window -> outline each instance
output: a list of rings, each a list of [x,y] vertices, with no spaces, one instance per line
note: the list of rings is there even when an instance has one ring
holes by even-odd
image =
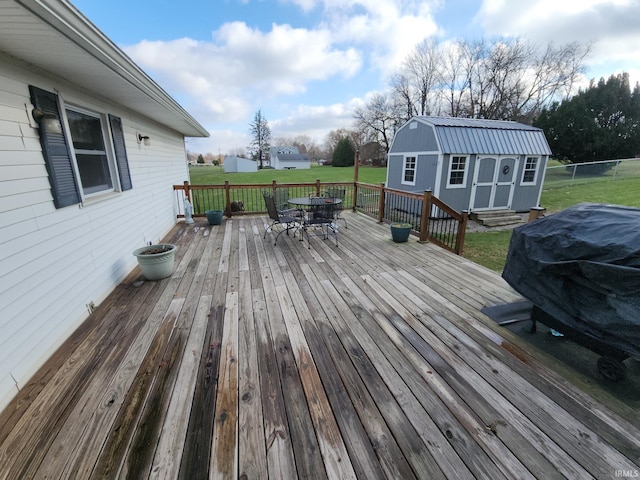
[[[43,120],[39,122],[40,139],[55,206],[59,208],[80,203],[88,196],[119,190],[130,190],[132,186],[121,120],[115,116],[86,111],[76,107],[69,107],[64,110],[66,122],[61,114],[58,95],[30,85],[31,101]],[[112,143],[108,142],[111,137]]]
[[[405,157],[402,178],[402,184],[415,185],[416,161],[416,156],[409,156]]]
[[[447,188],[464,188],[466,185],[466,176],[467,156],[453,155],[455,156],[451,156]]]
[[[113,189],[112,175],[104,143],[102,123],[100,117],[84,113],[67,108],[66,113],[82,189],[84,194],[88,195]]]
[[[527,157],[526,160],[521,184],[534,184],[536,181],[538,161],[538,157]]]

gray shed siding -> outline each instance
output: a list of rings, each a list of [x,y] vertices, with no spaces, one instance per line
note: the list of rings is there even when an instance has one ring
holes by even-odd
[[[394,138],[389,154],[412,152],[424,152],[439,151],[439,147],[435,135],[434,129],[430,126],[420,122],[416,122],[416,128],[410,129],[410,122],[399,130]]]
[[[547,160],[551,152],[543,132],[537,128],[509,121],[430,117],[417,117],[413,118],[400,128],[390,148],[387,181],[387,187],[418,193],[430,188],[442,200],[457,210],[507,208],[519,211],[525,211],[538,204]],[[464,187],[448,187],[451,158],[455,155],[467,156]],[[404,157],[417,156],[416,186],[401,184]],[[521,185],[527,157],[538,157],[538,170],[534,184]],[[496,161],[482,160],[490,156]],[[478,182],[474,186],[474,178],[478,174]],[[508,173],[503,173],[503,167],[508,167]],[[443,162],[438,169],[438,161]],[[481,167],[476,174],[476,166]]]

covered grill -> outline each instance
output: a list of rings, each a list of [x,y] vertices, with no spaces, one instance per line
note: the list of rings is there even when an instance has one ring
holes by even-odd
[[[593,350],[602,356],[598,362],[599,372],[610,380],[618,380],[624,377],[624,360],[630,356],[640,357],[640,209],[620,206],[597,204],[582,204],[516,228],[512,235],[503,276],[510,285],[534,304],[532,319],[540,321]]]

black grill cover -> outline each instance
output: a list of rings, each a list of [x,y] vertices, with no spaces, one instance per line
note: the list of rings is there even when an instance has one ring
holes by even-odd
[[[620,206],[584,203],[514,229],[511,240],[504,270],[502,276],[513,288],[560,322],[606,344],[617,348],[633,356],[640,356],[640,209]]]

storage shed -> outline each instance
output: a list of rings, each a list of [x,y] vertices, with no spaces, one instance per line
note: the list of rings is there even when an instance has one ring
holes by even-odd
[[[255,172],[259,169],[257,167],[257,163],[255,160],[234,156],[227,155],[224,160],[224,172],[227,173],[250,172]]]
[[[391,188],[418,193],[428,190],[456,210],[474,212],[506,209],[523,212],[539,205],[546,165],[551,151],[542,130],[534,127],[510,121],[424,116],[415,116],[402,126],[395,135],[388,156],[387,179],[386,185]]]

